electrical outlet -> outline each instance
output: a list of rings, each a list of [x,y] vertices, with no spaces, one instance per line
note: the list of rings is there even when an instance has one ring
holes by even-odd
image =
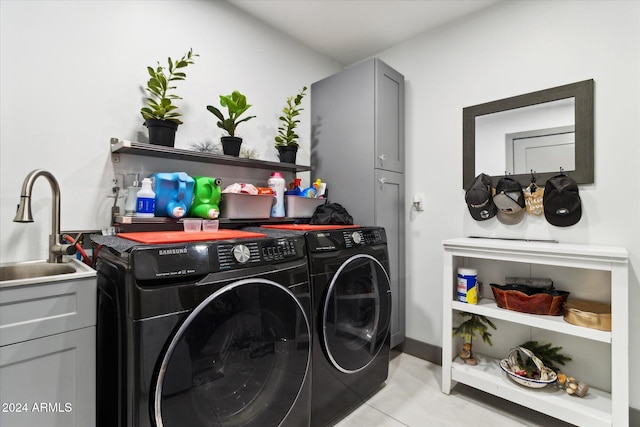
[[[107,198],[122,198],[124,193],[123,194],[124,189],[123,185],[124,185],[124,174],[116,174],[112,180],[107,192]]]

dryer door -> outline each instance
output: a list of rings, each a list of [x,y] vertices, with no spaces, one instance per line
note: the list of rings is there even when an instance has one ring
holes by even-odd
[[[208,297],[188,315],[171,340],[157,370],[153,402],[151,402],[151,415],[158,427],[184,426],[197,427],[278,426],[294,403],[305,381],[310,363],[309,324],[306,313],[298,299],[289,289],[269,280],[254,278],[229,284]]]
[[[352,373],[362,370],[372,362],[384,344],[389,332],[391,309],[391,300],[390,279],[382,264],[372,256],[365,254],[358,254],[348,259],[339,267],[330,284],[324,302],[322,316],[322,326],[323,342],[328,358],[337,369],[345,373]]]

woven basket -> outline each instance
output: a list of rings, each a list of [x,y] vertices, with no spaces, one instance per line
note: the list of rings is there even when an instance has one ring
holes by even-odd
[[[544,365],[542,361],[529,350],[523,347],[511,348],[507,358],[500,361],[500,366],[506,373],[508,377],[519,384],[532,388],[542,388],[557,381],[557,374],[552,370]],[[518,352],[522,353],[533,361],[540,373],[540,379],[529,378],[515,373],[524,369],[518,365]]]

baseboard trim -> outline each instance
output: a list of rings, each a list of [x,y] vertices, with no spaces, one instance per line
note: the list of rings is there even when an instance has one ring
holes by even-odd
[[[404,341],[397,346],[396,349],[408,354],[441,366],[442,364],[442,352],[441,347],[426,343],[406,337]]]

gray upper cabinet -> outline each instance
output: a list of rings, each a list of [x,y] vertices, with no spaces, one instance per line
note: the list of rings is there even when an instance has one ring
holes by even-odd
[[[375,116],[375,132],[374,136],[376,168],[398,172],[404,172],[404,77],[386,64],[379,60],[374,60]]]
[[[336,74],[312,84],[311,89],[312,148],[311,163],[317,171],[323,169],[323,163],[334,157],[345,157],[349,161],[375,168],[404,173],[404,77],[379,59],[374,58],[347,68]],[[327,183],[331,177],[322,177]]]
[[[336,74],[312,84],[310,93],[312,126],[311,149],[312,179],[319,178],[326,182],[330,201],[342,204],[354,218],[354,222],[363,226],[381,226],[385,228],[388,242],[392,299],[391,345],[395,346],[405,339],[405,295],[404,291],[405,269],[404,122],[404,79],[402,75],[378,59],[371,59],[349,67]]]

